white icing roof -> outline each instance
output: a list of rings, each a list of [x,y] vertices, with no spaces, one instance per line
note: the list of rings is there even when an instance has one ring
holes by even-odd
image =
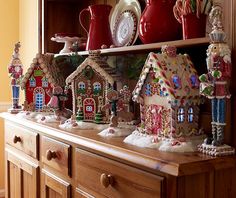
[[[119,75],[116,74],[115,70],[108,65],[106,61],[102,60],[99,56],[100,55],[91,55],[85,59],[77,68],[73,73],[66,78],[66,84],[70,84],[74,78],[76,78],[88,65],[91,67],[103,77],[112,85],[114,84],[115,80],[117,80],[118,77],[119,79]]]
[[[181,55],[183,54],[178,54],[175,56],[170,56],[166,53],[160,53],[156,54],[151,52],[148,56],[136,86],[133,92],[133,101],[137,101],[141,93],[147,77],[150,73],[152,68],[154,78],[159,79],[158,83],[162,83],[162,87],[165,87],[166,92],[167,92],[165,96],[170,100],[188,99],[195,98],[195,99],[199,98],[199,84],[197,71],[196,71],[192,62],[187,54]],[[173,77],[176,77],[180,79],[180,87],[176,89],[176,85],[173,81]],[[190,79],[192,75],[196,80],[196,86],[192,86]]]
[[[50,83],[54,85],[59,85],[60,87],[63,83],[64,79],[63,79],[59,76],[58,75],[58,68],[55,68],[57,67],[51,65],[51,63],[53,56],[52,54],[38,54],[37,53],[36,58],[33,59],[33,62],[28,69],[23,78],[21,82],[21,88],[24,89],[25,89],[27,81],[28,81],[36,67],[38,67],[39,66],[42,70],[49,82]]]

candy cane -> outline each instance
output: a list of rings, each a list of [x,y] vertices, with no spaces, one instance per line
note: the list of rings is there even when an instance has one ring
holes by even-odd
[[[178,119],[176,115],[174,114],[176,114],[175,109],[172,105],[171,107],[171,132],[170,137],[175,137],[176,133],[176,121],[177,123],[176,117]]]
[[[201,12],[201,6],[202,0],[196,0],[196,14],[199,19]]]
[[[212,6],[212,1],[210,0],[208,0],[205,6],[204,10],[204,14],[208,14],[209,13]]]
[[[181,17],[183,14],[183,5],[181,0],[177,0],[175,6],[173,8],[174,15],[176,19],[177,19],[179,23],[182,23],[181,18]]]
[[[177,6],[179,5],[175,5],[173,8],[173,12],[175,17],[179,23],[182,23],[181,18],[182,13],[181,12],[179,7]]]

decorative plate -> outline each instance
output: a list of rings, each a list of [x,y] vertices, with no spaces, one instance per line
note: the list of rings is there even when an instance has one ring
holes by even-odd
[[[113,40],[115,46],[128,46],[133,44],[134,42],[137,31],[137,18],[134,12],[130,10],[129,10],[122,12],[117,19],[117,20],[113,29],[113,34],[112,32]]]
[[[118,4],[113,8],[112,13],[110,19],[110,25],[114,42],[115,45],[120,46],[124,46],[133,45],[135,42],[138,36],[138,32],[137,30],[139,23],[141,15],[141,8],[139,3],[138,0],[120,0]],[[127,31],[127,26],[128,26],[133,30],[129,30],[129,32],[125,32],[126,29]]]

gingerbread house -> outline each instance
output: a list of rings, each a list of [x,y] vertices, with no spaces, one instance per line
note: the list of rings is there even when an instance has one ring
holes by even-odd
[[[186,136],[190,136],[197,132],[198,126],[198,119],[200,99],[199,94],[199,86],[198,75],[188,55],[176,54],[176,47],[165,47],[162,49],[162,53],[154,54],[156,53],[150,53],[146,61],[137,84],[133,92],[133,100],[140,103],[141,121],[141,128],[142,132],[151,135],[155,135],[161,137],[173,138]]]
[[[65,85],[65,79],[55,64],[52,64],[53,56],[52,54],[37,54],[36,58],[34,58],[32,63],[28,69],[21,82],[21,88],[25,90],[25,110],[27,105],[33,107],[29,110],[38,111],[42,111],[44,106],[48,103],[50,99],[50,95],[47,93],[51,93],[52,91],[53,86],[59,86],[64,87]]]
[[[100,57],[100,52],[96,51],[88,56],[78,67],[72,74],[68,76],[66,80],[66,84],[71,85],[72,92],[73,98],[73,114],[77,115],[77,120],[92,121],[96,121],[96,118],[99,119],[105,120],[110,112],[102,112],[102,107],[107,103],[106,98],[106,93],[109,88],[116,88],[121,86],[118,80],[119,76],[117,73],[115,68],[111,68],[105,60]]]

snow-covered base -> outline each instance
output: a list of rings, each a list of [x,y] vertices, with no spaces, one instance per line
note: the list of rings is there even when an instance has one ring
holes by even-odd
[[[221,146],[217,146],[209,145],[202,143],[204,144],[199,145],[198,148],[199,151],[205,154],[213,156],[220,156],[233,155],[235,154],[235,150],[234,148],[230,146],[225,144]]]
[[[202,142],[205,137],[204,135],[189,138],[185,138],[185,141],[180,141],[173,139],[167,139],[165,138],[161,139],[157,136],[144,134],[140,132],[136,129],[134,132],[124,139],[124,142],[130,144],[140,147],[144,147],[155,148],[162,151],[175,152],[193,152],[197,150],[197,145],[198,145]]]
[[[22,111],[20,112],[19,112],[16,116],[20,118],[27,119],[31,119],[29,120],[36,119],[41,116],[42,116],[43,113],[41,112],[34,112],[26,111]],[[46,113],[43,115],[47,114],[49,113]]]
[[[16,108],[11,108],[7,110],[9,111],[8,112],[12,114],[16,114],[22,111],[22,108],[14,109]]]
[[[59,125],[60,128],[63,129],[88,129],[103,130],[108,127],[108,124],[99,124],[88,122],[79,121],[71,122],[71,119],[69,119],[64,122],[64,123]]]
[[[128,125],[120,123],[118,126],[119,127],[109,127],[105,129],[99,133],[97,134],[104,137],[112,137],[110,136],[115,137],[126,136],[130,134],[135,128],[136,127],[132,125]]]
[[[54,115],[55,114],[44,115],[46,114],[42,114],[36,117],[37,121],[37,122],[42,123],[56,123],[65,122],[67,118],[66,118],[62,116],[59,117]]]

